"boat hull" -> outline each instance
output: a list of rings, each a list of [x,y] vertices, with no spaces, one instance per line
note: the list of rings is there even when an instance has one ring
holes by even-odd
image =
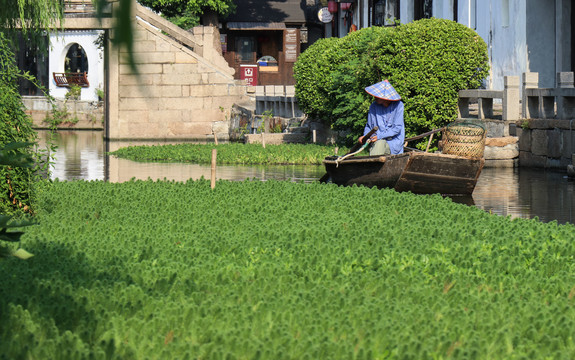
[[[331,182],[344,186],[359,185],[382,188],[392,188],[398,191],[409,191],[413,193],[424,194],[438,193],[444,195],[471,195],[484,165],[484,159],[480,158],[476,159],[444,154],[417,152],[412,151],[397,155],[385,156],[368,156],[352,157],[338,162],[336,157],[326,157],[323,162]]]

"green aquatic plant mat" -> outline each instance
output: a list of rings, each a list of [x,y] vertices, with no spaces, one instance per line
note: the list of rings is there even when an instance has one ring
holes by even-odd
[[[0,359],[430,359],[437,358],[508,359],[575,358],[573,331],[575,327],[575,226],[500,217],[438,197],[356,187],[269,181],[218,182],[212,191],[209,181],[168,182],[148,180],[116,184],[100,182],[55,182],[42,190],[37,225],[26,230],[21,244],[35,256],[26,261],[8,259],[0,262]]]
[[[187,162],[201,164],[211,164],[211,153],[213,148],[217,149],[217,164],[224,164],[252,165],[259,164],[271,165],[276,164],[320,165],[325,157],[335,154],[335,146],[329,146],[310,144],[294,144],[268,145],[264,148],[259,144],[248,144],[230,143],[216,146],[212,144],[188,144],[140,146],[131,146],[119,149],[109,154],[122,158],[138,161],[151,162],[155,161],[170,162]],[[339,148],[339,153],[344,154],[347,149]]]

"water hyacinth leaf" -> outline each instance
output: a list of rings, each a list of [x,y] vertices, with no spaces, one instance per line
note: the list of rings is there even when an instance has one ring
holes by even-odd
[[[54,182],[40,195],[39,225],[27,230],[21,241],[36,253],[33,264],[19,271],[19,277],[4,279],[11,289],[2,300],[21,308],[7,313],[28,315],[10,319],[14,325],[0,329],[0,354],[13,349],[24,352],[25,340],[39,343],[29,352],[38,359],[46,353],[58,354],[66,345],[75,352],[105,353],[109,345],[110,357],[147,358],[152,352],[166,358],[204,357],[255,358],[259,353],[266,358],[315,358],[348,359],[361,351],[365,358],[380,358],[397,348],[414,358],[443,358],[454,340],[467,339],[458,351],[528,358],[542,358],[551,351],[559,357],[571,358],[567,329],[574,325],[575,312],[569,299],[575,283],[575,269],[569,261],[575,229],[521,221],[517,224],[434,197],[423,197],[391,191],[272,181],[221,181],[212,193],[207,180],[180,182],[167,181],[135,181],[119,184],[100,182]],[[502,327],[513,337],[524,339],[511,356],[493,336]],[[356,203],[372,203],[374,214],[361,209],[350,211]],[[39,305],[47,296],[59,305],[49,308]],[[9,261],[0,262],[0,271],[10,271]],[[537,327],[536,335],[528,335],[531,324]],[[36,287],[23,286],[39,279]],[[407,205],[411,219],[405,222]],[[19,329],[15,335],[3,329]],[[434,225],[436,232],[424,231]],[[73,334],[65,337],[60,329]]]
[[[21,248],[19,248],[19,249],[13,252],[12,255],[22,260],[25,260],[30,258],[34,256],[34,255],[25,250]]]

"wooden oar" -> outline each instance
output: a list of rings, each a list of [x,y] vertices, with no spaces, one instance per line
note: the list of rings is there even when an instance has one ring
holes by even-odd
[[[352,153],[357,151],[363,144],[358,142],[358,143],[353,146],[344,156]],[[364,137],[365,140],[366,138],[366,142],[378,129],[378,127],[376,126],[368,132]]]

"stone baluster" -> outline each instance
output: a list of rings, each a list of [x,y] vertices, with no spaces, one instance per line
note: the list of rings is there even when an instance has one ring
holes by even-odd
[[[503,109],[502,120],[517,120],[520,118],[519,109],[520,98],[519,97],[519,76],[505,76],[504,79],[503,106],[502,107]]]
[[[557,118],[564,120],[571,119],[575,118],[575,99],[574,76],[574,72],[558,72],[557,75],[557,85],[558,89],[557,100]]]
[[[539,98],[536,96],[527,96],[527,89],[535,89],[538,87],[539,79],[539,74],[534,72],[530,72],[528,73],[523,73],[522,103],[522,108],[523,118],[530,119],[539,117]]]

